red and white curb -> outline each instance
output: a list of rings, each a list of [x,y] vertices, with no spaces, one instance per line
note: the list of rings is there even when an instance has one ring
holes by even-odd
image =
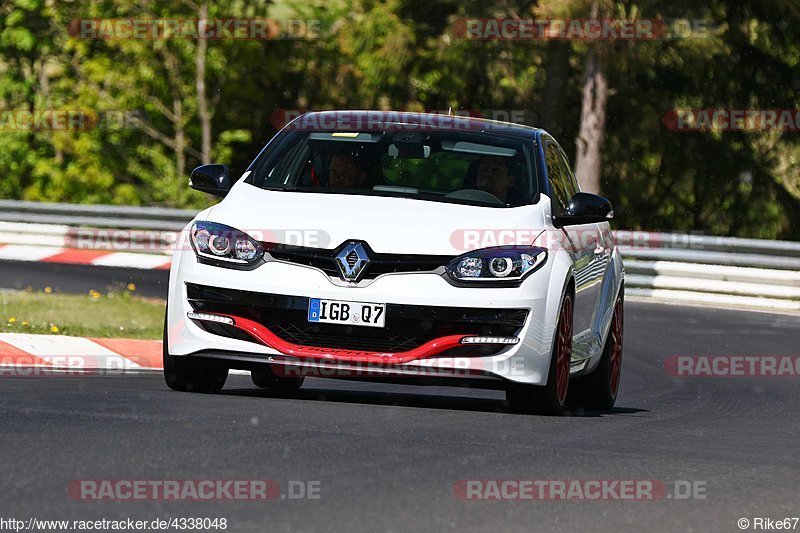
[[[167,232],[136,230],[98,230],[51,224],[31,224],[0,221],[0,260],[57,263],[145,269],[170,269],[171,246],[179,232]]]
[[[44,335],[4,333],[0,335],[0,376],[29,375],[64,372],[76,372],[121,373],[158,370],[163,369],[162,356],[162,342],[152,340],[84,338],[54,335]]]
[[[162,342],[157,340],[86,338],[55,335],[0,333],[0,377],[23,377],[77,375],[109,375],[159,371],[163,370]],[[250,371],[230,370],[230,374],[249,375]]]
[[[116,252],[100,250],[77,249],[43,246],[0,244],[0,260],[39,262],[88,265],[145,269],[160,269],[165,270],[170,268],[171,261],[162,254],[155,254],[124,252]]]

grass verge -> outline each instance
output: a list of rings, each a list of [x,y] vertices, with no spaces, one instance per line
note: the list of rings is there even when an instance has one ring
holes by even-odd
[[[165,301],[139,298],[134,295],[135,287],[130,285],[126,289],[105,294],[93,291],[86,295],[72,295],[56,293],[48,290],[38,292],[26,291],[0,291],[0,332],[66,335],[82,337],[156,339],[162,338]]]

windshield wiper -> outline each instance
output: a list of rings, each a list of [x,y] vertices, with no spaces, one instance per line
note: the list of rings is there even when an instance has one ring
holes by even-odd
[[[298,186],[290,185],[262,185],[260,188],[267,190],[280,191],[302,191]]]

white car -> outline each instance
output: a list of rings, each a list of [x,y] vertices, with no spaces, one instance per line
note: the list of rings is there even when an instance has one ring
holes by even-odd
[[[608,410],[615,404],[620,380],[623,327],[623,265],[610,231],[611,206],[607,199],[580,191],[563,151],[546,131],[513,124],[442,115],[355,111],[310,113],[293,120],[270,141],[239,180],[231,185],[226,166],[208,164],[192,171],[191,187],[224,198],[195,217],[176,244],[171,269],[164,343],[164,374],[170,389],[214,393],[223,387],[230,368],[250,370],[256,386],[287,392],[300,388],[306,376],[462,385],[505,390],[514,410],[555,414],[577,405],[590,410]]]

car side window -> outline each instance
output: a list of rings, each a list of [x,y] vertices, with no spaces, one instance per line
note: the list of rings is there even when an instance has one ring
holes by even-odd
[[[571,191],[570,178],[570,174],[561,156],[559,148],[554,144],[548,143],[545,148],[545,159],[547,170],[549,185],[554,197],[550,199],[554,202],[554,211],[559,214],[564,210],[572,196]]]
[[[559,146],[558,151],[564,168],[566,173],[566,185],[569,192],[568,197],[571,199],[576,193],[580,192],[580,188],[578,184],[577,180],[572,170],[566,155]]]

